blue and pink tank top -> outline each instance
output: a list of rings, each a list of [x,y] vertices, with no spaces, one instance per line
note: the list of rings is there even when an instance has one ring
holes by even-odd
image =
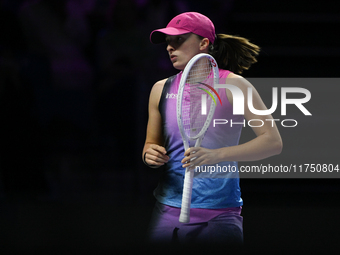
[[[174,207],[181,207],[183,185],[185,169],[182,166],[181,160],[183,159],[184,151],[183,143],[177,123],[176,110],[177,94],[182,72],[167,79],[163,89],[159,104],[159,110],[162,117],[163,134],[165,143],[164,145],[170,158],[161,174],[160,180],[157,187],[154,191],[154,195],[159,202]],[[215,165],[206,165],[195,169],[192,194],[191,208],[197,208],[216,209],[242,206],[243,202],[241,196],[239,182],[238,165],[236,161],[228,162],[221,162]],[[228,100],[225,89],[218,89],[218,93],[222,101],[222,105],[217,103],[213,119],[217,119],[228,120],[227,124],[214,125],[212,121],[202,142],[201,147],[213,149],[238,145],[244,119],[244,115],[233,115],[232,106]],[[220,82],[225,82],[230,71],[219,69]]]

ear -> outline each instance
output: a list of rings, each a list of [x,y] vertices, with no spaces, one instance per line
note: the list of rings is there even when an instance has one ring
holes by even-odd
[[[209,46],[209,39],[207,38],[205,38],[201,40],[200,43],[200,50],[203,51],[208,50]]]

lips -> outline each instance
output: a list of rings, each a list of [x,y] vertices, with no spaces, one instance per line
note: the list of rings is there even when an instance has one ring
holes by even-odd
[[[172,62],[177,60],[177,56],[175,55],[170,55],[170,58]]]

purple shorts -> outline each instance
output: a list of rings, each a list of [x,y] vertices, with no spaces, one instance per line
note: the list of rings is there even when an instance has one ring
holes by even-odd
[[[191,208],[190,213],[190,223],[179,223],[180,208],[172,207],[156,202],[152,215],[151,222],[149,228],[148,235],[150,242],[176,242],[183,243],[192,242],[207,243],[214,242],[236,244],[243,244],[243,218],[241,214],[242,207],[238,207],[218,209],[209,209]]]

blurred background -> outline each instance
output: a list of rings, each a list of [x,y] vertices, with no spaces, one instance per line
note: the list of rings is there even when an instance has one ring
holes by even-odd
[[[143,165],[141,155],[146,131],[148,95],[154,83],[178,72],[170,64],[164,45],[152,45],[149,40],[150,31],[165,27],[171,18],[182,12],[195,11],[205,14],[215,23],[216,32],[242,36],[263,48],[256,64],[242,75],[247,78],[267,77],[286,78],[338,78],[340,51],[338,36],[340,16],[332,1],[326,0],[319,4],[300,0],[291,3],[265,0],[253,1],[249,0],[173,1],[143,0],[0,0],[0,110],[1,114],[0,167],[0,249],[25,252],[70,249],[86,251],[131,251],[136,247],[144,247],[144,238],[154,201],[152,193],[157,184],[158,172]],[[244,204],[243,210],[245,243],[253,249],[297,247],[301,249],[311,248],[335,247],[340,237],[339,228],[339,179],[241,179]],[[333,126],[323,127],[318,118],[310,119],[296,130],[282,130],[284,150],[282,154],[266,161],[276,165],[293,162],[300,155],[304,160],[298,163],[310,163],[318,157],[317,163],[339,163],[338,112],[337,94],[340,90],[334,82],[332,100],[326,97],[317,98],[323,90],[311,95],[315,110],[330,105],[329,117]],[[242,142],[254,135],[246,128]]]

